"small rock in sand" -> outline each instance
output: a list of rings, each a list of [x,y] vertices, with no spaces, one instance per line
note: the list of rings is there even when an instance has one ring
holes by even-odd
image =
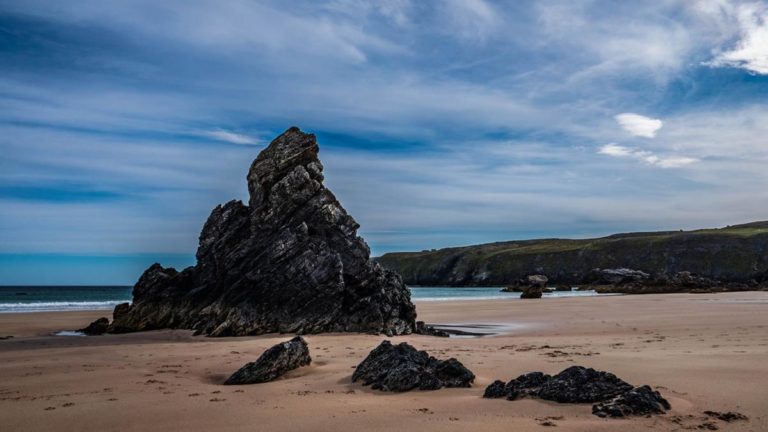
[[[425,351],[420,351],[404,342],[394,346],[386,339],[367,356],[365,360],[358,365],[352,377],[353,383],[361,379],[364,385],[370,385],[374,389],[384,391],[402,392],[412,390],[417,388],[421,390],[435,390],[445,387],[470,387],[476,376],[454,357],[447,360],[439,360],[431,356]]]
[[[289,371],[311,363],[308,346],[305,340],[301,337],[297,336],[289,341],[278,344],[265,351],[256,361],[247,364],[237,371],[225,381],[224,385],[232,385],[262,383],[274,380]]]

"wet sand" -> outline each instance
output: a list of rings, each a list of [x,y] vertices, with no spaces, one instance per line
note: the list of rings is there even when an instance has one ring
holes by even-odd
[[[472,388],[396,394],[380,393],[350,382],[352,370],[384,337],[354,334],[307,335],[314,364],[292,372],[275,382],[248,386],[221,386],[229,374],[289,335],[213,339],[193,336],[187,331],[165,331],[93,337],[59,337],[51,334],[84,326],[107,311],[0,314],[0,336],[15,336],[0,342],[0,429],[11,431],[75,430],[80,431],[214,430],[285,431],[407,430],[430,431],[531,431],[551,429],[541,424],[550,421],[561,431],[600,431],[695,430],[707,423],[726,431],[768,431],[768,292],[714,294],[679,294],[517,301],[513,300],[417,302],[420,319],[472,332],[497,333],[481,337],[441,338],[421,336],[394,337],[393,342],[406,341],[439,357],[455,356],[478,376]],[[634,384],[649,384],[658,388],[674,407],[667,415],[623,420],[601,419],[591,415],[591,405],[565,405],[535,400],[482,400],[483,389],[495,379],[507,380],[534,369],[553,374],[573,364],[605,369]],[[729,423],[706,418],[704,410],[735,411],[748,415],[749,420]]]

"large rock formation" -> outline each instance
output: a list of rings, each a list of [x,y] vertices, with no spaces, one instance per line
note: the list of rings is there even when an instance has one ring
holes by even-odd
[[[361,379],[364,385],[370,385],[375,390],[398,392],[409,391],[414,389],[427,390],[435,390],[445,387],[470,387],[476,376],[454,357],[447,360],[439,360],[431,356],[425,351],[420,351],[404,342],[394,346],[386,339],[378,347],[371,351],[364,361],[359,364],[352,376],[353,383]]]
[[[117,305],[110,331],[117,333],[167,328],[192,329],[211,336],[255,335],[272,332],[314,333],[338,331],[407,334],[414,330],[416,313],[409,292],[397,274],[383,269],[369,258],[369,247],[356,233],[359,226],[323,184],[323,168],[318,158],[318,146],[314,135],[304,133],[294,126],[278,137],[253,161],[247,176],[250,199],[247,206],[237,199],[215,208],[203,227],[196,256],[197,264],[181,271],[155,264],[146,270],[133,289],[133,304]]]
[[[224,383],[226,385],[234,385],[262,383],[271,381],[281,376],[290,371],[310,364],[311,362],[308,345],[302,337],[297,336],[290,340],[276,345],[265,351],[255,362],[251,362],[243,366],[228,378]]]

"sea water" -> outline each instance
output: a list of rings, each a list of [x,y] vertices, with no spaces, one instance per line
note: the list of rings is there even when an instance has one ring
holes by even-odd
[[[410,287],[411,293],[411,297],[413,301],[440,301],[463,300],[482,300],[505,299],[520,299],[520,293],[510,292],[501,292],[502,287],[424,287]],[[570,291],[560,291],[544,292],[543,298],[586,297],[590,297],[608,295],[616,295],[614,294],[599,294],[593,290],[574,290]]]
[[[130,302],[132,297],[131,293],[132,287],[128,286],[0,286],[0,313],[54,311],[111,309],[119,303]],[[424,301],[514,299],[519,298],[520,294],[500,292],[502,287],[484,287],[480,288],[456,287],[410,287],[413,301]],[[577,297],[594,296],[601,295],[591,291],[572,291],[568,292],[559,291],[545,293],[543,298]]]
[[[116,304],[131,301],[131,293],[132,287],[128,286],[0,286],[0,313],[82,310],[113,309]]]

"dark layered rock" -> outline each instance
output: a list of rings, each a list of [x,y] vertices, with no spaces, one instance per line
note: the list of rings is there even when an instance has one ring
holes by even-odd
[[[76,331],[83,333],[87,335],[101,335],[107,332],[109,325],[109,321],[107,317],[102,317],[90,323],[87,327],[78,330]]]
[[[536,275],[528,275],[527,277],[516,280],[514,283],[502,289],[501,292],[520,292],[523,299],[532,299],[541,298],[546,288],[548,280],[547,276],[538,274]]]
[[[582,282],[597,285],[613,285],[631,283],[640,283],[648,281],[651,279],[651,275],[640,270],[636,270],[625,268],[617,268],[601,269],[597,268],[589,272],[582,280]]]
[[[579,366],[572,366],[553,376],[538,372],[534,372],[522,375],[506,384],[504,396],[510,400],[514,400],[523,397],[534,397],[564,403],[583,403],[601,401],[615,396],[634,387],[610,373]]]
[[[672,407],[669,403],[659,392],[646,385],[635,388],[620,394],[613,398],[593,405],[592,411],[594,415],[601,417],[609,417],[616,418],[632,416],[639,416],[655,414],[663,414]]]
[[[262,383],[271,381],[281,376],[290,371],[310,364],[311,362],[308,345],[304,339],[298,336],[290,340],[276,345],[270,348],[266,351],[254,362],[249,363],[245,365],[233,374],[225,381],[224,385],[236,385]]]
[[[439,286],[503,286],[531,274],[546,274],[550,284],[564,283],[578,286],[592,283],[592,269],[631,269],[651,275],[673,275],[684,271],[713,280],[749,284],[750,279],[756,282],[750,289],[768,286],[768,222],[755,222],[717,229],[618,234],[600,238],[572,240],[568,239],[549,239],[497,242],[479,245],[412,252],[387,253],[377,260],[385,266],[398,272],[408,285]]]
[[[196,265],[180,271],[155,264],[146,270],[134,287],[132,304],[116,306],[110,331],[118,333],[167,328],[194,329],[196,333],[214,336],[256,335],[273,332],[311,333],[328,332],[361,332],[393,334],[407,334],[414,331],[416,314],[408,290],[396,273],[384,269],[370,259],[369,247],[357,233],[358,225],[325,186],[315,136],[290,127],[257,156],[247,175],[249,202],[231,201],[214,209],[205,224],[200,235]]]
[[[434,327],[426,324],[422,321],[417,321],[415,328],[414,333],[424,335],[440,337],[449,337],[450,335],[449,333],[443,330],[437,329]]]
[[[537,287],[528,287],[524,288],[520,296],[521,299],[540,299],[543,295],[544,289]]]
[[[610,373],[580,366],[572,366],[553,376],[538,372],[527,373],[506,383],[497,380],[487,387],[484,394],[484,398],[503,398],[514,400],[526,397],[538,398],[563,403],[597,403],[593,408],[593,413],[602,417],[615,417],[636,415],[659,414],[669,409],[669,404],[661,395],[647,386],[635,387]]]
[[[431,356],[425,351],[420,351],[405,342],[395,345],[386,340],[370,352],[366,359],[357,366],[352,377],[353,382],[362,381],[363,385],[369,385],[376,390],[398,392],[409,391],[414,389],[427,390],[435,390],[445,387],[470,387],[476,376],[453,357],[446,360],[439,360]]]

